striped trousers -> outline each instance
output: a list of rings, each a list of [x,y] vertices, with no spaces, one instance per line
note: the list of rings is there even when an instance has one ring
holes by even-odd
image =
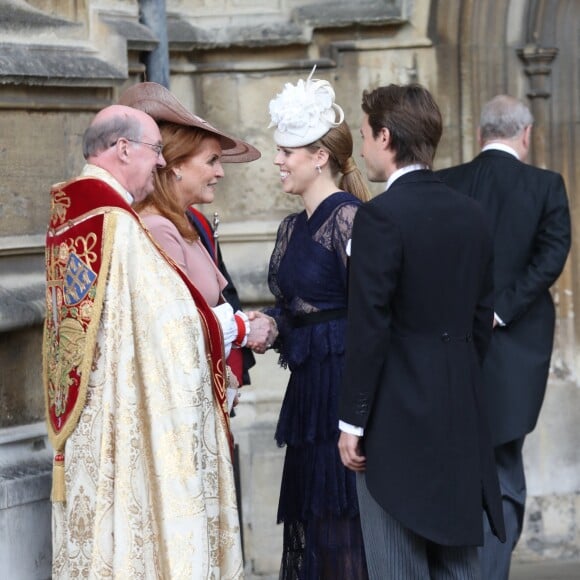
[[[476,547],[453,547],[440,545],[425,539],[406,528],[393,518],[376,502],[367,489],[364,471],[357,474],[357,491],[365,551],[370,580],[481,580],[481,574]]]
[[[505,443],[494,449],[500,487],[502,495],[502,505],[507,538],[505,543],[501,543],[494,535],[490,527],[487,517],[484,516],[484,545],[479,551],[483,580],[508,580],[512,554],[522,532],[526,498],[526,485],[522,452],[524,441],[524,437]]]

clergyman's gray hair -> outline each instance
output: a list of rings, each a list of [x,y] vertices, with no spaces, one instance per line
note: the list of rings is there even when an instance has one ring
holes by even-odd
[[[142,127],[139,121],[132,117],[121,115],[117,115],[101,122],[94,123],[88,127],[83,136],[83,154],[85,159],[98,154],[113,146],[119,138],[123,137],[133,140],[140,140],[141,137]]]
[[[517,136],[528,126],[533,125],[533,117],[529,109],[523,102],[513,97],[506,95],[498,95],[489,101],[483,106],[480,117],[480,138],[484,142],[494,139],[510,139]]]

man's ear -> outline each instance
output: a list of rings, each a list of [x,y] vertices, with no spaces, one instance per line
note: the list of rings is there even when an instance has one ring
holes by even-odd
[[[516,140],[516,147],[520,160],[525,162],[527,160],[531,144],[531,139],[532,125],[529,125],[524,128],[519,136]]]
[[[524,129],[522,137],[522,143],[526,150],[529,150],[531,143],[531,141],[532,125],[527,125]]]
[[[123,138],[119,138],[115,146],[115,152],[119,160],[123,163],[127,163],[129,159],[130,154],[129,150],[129,146],[127,140]]]
[[[380,132],[378,136],[385,150],[389,149],[391,140],[390,133],[389,129],[385,127],[382,127]]]

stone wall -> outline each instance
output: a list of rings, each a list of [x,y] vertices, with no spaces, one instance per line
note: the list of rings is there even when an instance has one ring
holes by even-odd
[[[363,89],[391,82],[420,81],[435,94],[445,117],[445,132],[436,161],[439,168],[471,157],[476,151],[475,130],[480,104],[495,94],[506,91],[531,101],[537,121],[533,161],[564,173],[570,195],[574,225],[579,224],[575,200],[580,171],[577,163],[580,128],[578,106],[578,4],[573,0],[556,0],[545,14],[533,0],[362,0],[357,3],[331,0],[166,0],[171,89],[189,107],[218,126],[255,144],[263,153],[261,160],[243,166],[228,165],[213,207],[221,216],[220,238],[228,266],[247,308],[266,305],[271,299],[266,284],[267,265],[279,221],[287,214],[300,208],[298,201],[281,192],[267,110],[269,101],[286,82],[306,77],[315,64],[318,77],[332,81],[359,150],[360,96]],[[82,165],[80,138],[94,112],[115,100],[126,86],[147,76],[144,60],[159,44],[154,32],[139,21],[139,0],[0,0],[0,315],[0,494],[7,499],[0,507],[0,561],[8,552],[17,554],[23,545],[36,554],[37,570],[13,568],[13,579],[47,577],[49,455],[42,429],[43,411],[40,358],[44,292],[43,241],[48,213],[49,185],[75,175]],[[547,398],[539,425],[524,447],[530,498],[524,535],[517,550],[517,558],[575,557],[580,549],[579,386],[578,322],[574,316],[578,283],[576,239],[571,260],[554,291],[558,304],[557,340]],[[283,453],[272,438],[288,375],[268,352],[252,371],[252,385],[245,388],[233,426],[240,448],[245,552],[249,577],[275,577],[280,558],[281,531],[275,520]]]

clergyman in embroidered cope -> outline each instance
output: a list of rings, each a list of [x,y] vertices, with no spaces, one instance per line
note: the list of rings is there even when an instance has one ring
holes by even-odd
[[[103,179],[103,170],[91,172],[89,165],[88,175],[52,188],[51,219],[47,239],[47,314],[44,343],[44,367],[49,433],[63,471],[63,488],[55,492],[60,500],[53,503],[53,579],[85,577],[89,578],[174,579],[243,578],[239,523],[231,461],[229,427],[221,398],[212,384],[212,363],[206,352],[208,323],[198,309],[185,282],[155,245],[124,198],[124,193],[112,177]]]

